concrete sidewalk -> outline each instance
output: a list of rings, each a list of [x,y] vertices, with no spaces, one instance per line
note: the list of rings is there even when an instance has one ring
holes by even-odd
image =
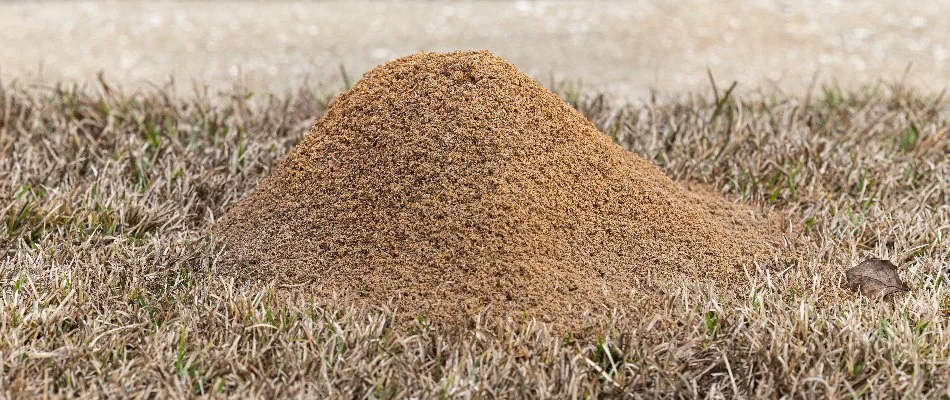
[[[88,81],[101,69],[108,80],[130,89],[151,82],[164,83],[171,74],[184,90],[195,81],[226,88],[239,78],[256,90],[280,91],[295,88],[306,79],[339,87],[341,64],[354,80],[367,69],[392,58],[421,50],[488,49],[512,61],[547,85],[551,78],[581,80],[585,89],[602,90],[627,99],[645,98],[653,88],[667,95],[708,90],[707,66],[724,86],[736,79],[744,91],[770,90],[803,91],[818,71],[824,81],[835,79],[849,87],[878,78],[897,81],[912,62],[907,83],[937,92],[950,84],[950,23],[940,19],[950,8],[950,1],[808,1],[804,2],[691,0],[672,2],[655,1],[513,2],[380,2],[254,3],[236,2],[182,3],[89,3],[57,2],[0,4],[0,76],[5,81],[16,79],[29,82]]]

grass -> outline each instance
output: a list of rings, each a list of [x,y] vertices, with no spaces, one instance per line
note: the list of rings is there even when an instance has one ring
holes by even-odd
[[[567,99],[622,145],[654,161],[676,180],[710,185],[732,200],[771,209],[806,239],[789,245],[806,255],[800,265],[784,271],[749,271],[754,288],[744,302],[732,303],[672,287],[664,296],[669,311],[646,317],[620,311],[589,335],[557,334],[531,321],[486,321],[474,332],[431,326],[422,318],[407,332],[393,329],[391,307],[363,311],[330,300],[280,295],[272,283],[239,284],[217,272],[217,249],[207,232],[228,206],[254,187],[327,106],[329,96],[305,90],[287,95],[252,94],[238,89],[230,93],[179,95],[160,89],[123,96],[103,83],[97,87],[26,88],[10,84],[0,85],[0,298],[0,396],[193,396],[385,398],[424,397],[778,397],[950,397],[950,298],[946,289],[950,211],[950,109],[943,100],[880,84],[850,93],[831,86],[802,97],[740,96],[732,91],[622,107],[570,89]],[[844,270],[870,255],[894,260],[913,290],[879,303],[840,291]]]

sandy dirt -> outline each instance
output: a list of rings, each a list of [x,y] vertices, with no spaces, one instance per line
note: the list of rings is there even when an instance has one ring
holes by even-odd
[[[365,306],[396,305],[400,321],[413,322],[420,315],[433,322],[466,325],[478,318],[536,318],[559,328],[583,329],[585,316],[605,317],[602,307],[646,310],[668,306],[657,300],[665,289],[689,285],[697,289],[718,288],[724,296],[748,294],[746,268],[773,266],[772,257],[783,257],[780,231],[754,210],[725,202],[720,194],[693,193],[676,184],[651,162],[621,148],[580,113],[505,60],[484,52],[421,53],[391,61],[367,73],[349,92],[337,98],[307,136],[251,193],[235,204],[213,228],[225,244],[220,270],[224,275],[306,287],[321,298],[345,298]]]
[[[690,0],[671,3],[655,1],[515,2],[383,2],[249,3],[227,1],[208,3],[93,3],[53,2],[0,4],[0,78],[30,82],[89,81],[102,69],[109,80],[128,88],[164,82],[173,74],[179,86],[187,89],[194,81],[229,87],[237,78],[258,90],[283,90],[297,87],[306,80],[339,86],[341,64],[354,82],[364,71],[387,60],[421,50],[488,49],[509,60],[547,85],[553,78],[581,80],[585,89],[601,90],[630,99],[645,98],[653,87],[665,95],[710,89],[705,69],[710,68],[723,86],[736,79],[744,90],[775,89],[794,92],[806,89],[817,72],[823,81],[838,80],[843,86],[855,86],[876,78],[897,81],[911,63],[907,83],[939,92],[950,83],[950,25],[940,20],[941,10],[950,10],[950,1],[806,1],[802,2]]]

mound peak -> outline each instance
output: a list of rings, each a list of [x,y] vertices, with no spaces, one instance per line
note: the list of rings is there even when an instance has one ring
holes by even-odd
[[[619,147],[578,112],[505,60],[486,52],[418,53],[391,61],[368,72],[350,90],[338,97],[299,145],[252,192],[232,207],[214,229],[226,244],[227,263],[236,273],[295,283],[308,282],[318,294],[336,292],[365,305],[392,302],[407,316],[425,315],[435,321],[458,322],[473,314],[524,314],[568,327],[587,309],[624,306],[640,300],[647,282],[693,281],[732,284],[743,280],[742,266],[769,255],[760,224],[722,200],[684,190],[651,163]]]

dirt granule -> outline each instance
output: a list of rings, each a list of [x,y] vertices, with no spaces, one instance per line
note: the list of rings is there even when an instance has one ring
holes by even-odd
[[[487,52],[417,53],[370,70],[352,89],[338,97],[305,138],[252,193],[235,204],[213,230],[226,244],[225,269],[242,276],[306,284],[319,294],[337,293],[365,305],[393,303],[402,315],[449,323],[464,322],[474,315],[525,316],[571,328],[585,311],[641,305],[660,288],[676,288],[683,283],[710,284],[730,288],[745,281],[743,269],[770,259],[772,232],[747,210],[713,196],[688,191],[672,181],[655,165],[619,147],[578,112],[509,63]]]

